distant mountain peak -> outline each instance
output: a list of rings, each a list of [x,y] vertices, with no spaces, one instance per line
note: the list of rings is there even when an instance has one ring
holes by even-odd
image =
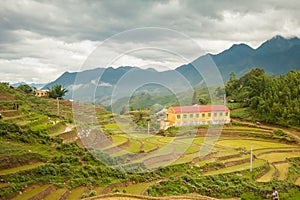
[[[276,35],[269,40],[282,40],[283,38],[283,40],[287,39],[280,35]]]
[[[300,39],[296,36],[288,37],[284,37],[280,35],[276,35],[274,36],[270,39],[266,41],[270,41],[274,40],[272,41],[281,40],[293,40],[297,39],[295,40]]]
[[[251,50],[255,50],[253,48],[244,43],[239,43],[241,44],[234,44],[228,49],[235,50],[246,49]]]
[[[300,45],[300,39],[296,37],[286,38],[280,35],[277,35],[273,37],[265,42],[256,49],[257,53],[262,54],[276,53],[285,51],[289,49],[295,45]]]
[[[228,49],[216,55],[212,55],[213,58],[217,65],[220,65],[222,62],[222,65],[226,65],[235,64],[240,62],[246,58],[252,55],[253,55],[255,50],[246,44],[242,43],[238,44],[235,44],[233,45]]]

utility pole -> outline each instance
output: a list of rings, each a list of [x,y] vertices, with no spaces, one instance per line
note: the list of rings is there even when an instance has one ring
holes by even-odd
[[[59,108],[59,97],[55,98],[57,99],[57,115],[59,116],[60,113]]]
[[[224,94],[223,97],[223,102],[226,107],[226,94]]]
[[[147,119],[148,125],[147,134],[148,132],[148,141],[150,141],[150,119]]]
[[[250,154],[250,172],[252,172],[253,158],[252,144],[251,143]]]

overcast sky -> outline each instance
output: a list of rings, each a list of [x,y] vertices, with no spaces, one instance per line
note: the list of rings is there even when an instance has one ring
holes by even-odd
[[[132,29],[146,27],[158,27],[170,29],[191,38],[202,48],[203,52],[198,52],[194,49],[184,45],[184,40],[169,38],[162,34],[158,34],[155,36],[162,46],[181,48],[188,54],[199,56],[205,53],[218,53],[228,48],[235,43],[245,43],[256,49],[264,41],[276,35],[287,37],[295,36],[300,37],[300,1],[296,0],[285,1],[281,0],[260,0],[244,1],[240,0],[204,1],[197,0],[183,1],[176,0],[154,1],[142,0],[138,1],[130,0],[106,1],[90,0],[86,1],[72,0],[43,1],[21,0],[1,0],[0,8],[0,81],[18,82],[20,81],[42,83],[52,81],[66,71],[78,71],[88,56],[107,39],[118,33]],[[163,56],[157,51],[141,51],[141,52],[123,56],[110,64],[115,67],[122,65],[149,67],[158,66],[165,69],[177,67],[185,62],[179,59],[171,59],[172,56]],[[124,45],[138,46],[137,43],[149,43],[148,38],[135,40],[129,37],[125,40],[120,40],[112,45],[116,55],[121,54]]]

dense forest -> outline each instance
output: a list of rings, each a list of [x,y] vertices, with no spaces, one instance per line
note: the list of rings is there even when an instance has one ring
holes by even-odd
[[[231,72],[230,79],[226,84],[225,88],[228,99],[237,102],[242,103],[244,107],[249,107],[251,116],[255,119],[271,123],[280,124],[286,126],[299,126],[300,122],[300,71],[291,71],[284,75],[276,76],[266,74],[263,69],[255,68],[250,71],[240,78],[236,78],[234,73]]]

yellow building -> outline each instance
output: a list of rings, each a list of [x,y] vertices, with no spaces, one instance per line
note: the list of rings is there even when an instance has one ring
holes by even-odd
[[[36,92],[35,96],[41,97],[48,96],[49,95],[49,91],[47,90],[36,90],[35,94]]]
[[[230,121],[230,110],[224,105],[202,105],[200,106],[186,106],[170,107],[167,111],[167,118],[165,122],[164,129],[165,129],[172,126],[185,126],[189,125],[212,124],[222,124],[229,123]]]

